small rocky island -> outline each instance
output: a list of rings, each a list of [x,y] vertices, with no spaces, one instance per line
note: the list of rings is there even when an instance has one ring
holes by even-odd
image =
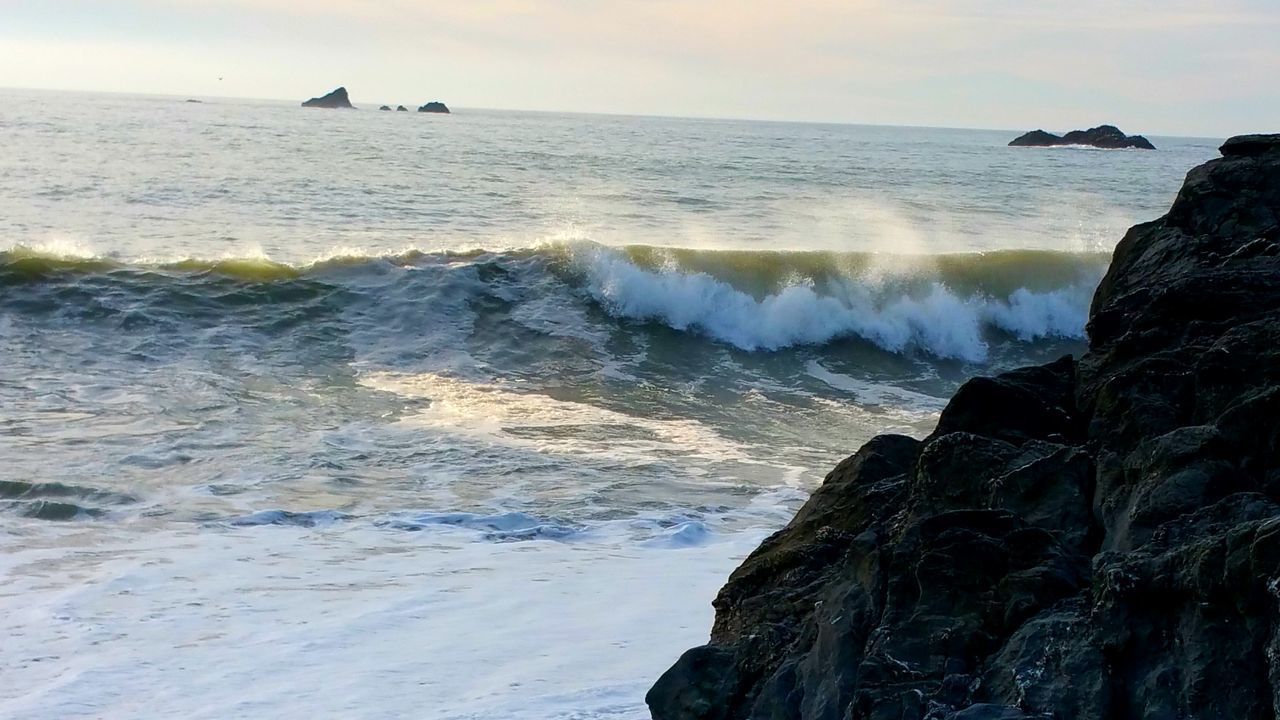
[[[1142,135],[1126,135],[1115,126],[1103,125],[1087,130],[1075,130],[1060,136],[1041,130],[1031,131],[1009,142],[1010,147],[1045,147],[1071,145],[1081,145],[1107,149],[1123,149],[1130,148],[1155,150],[1154,146]]]
[[[339,87],[328,94],[310,99],[302,103],[302,107],[355,109],[349,100],[348,93],[345,87]],[[450,110],[444,103],[437,101],[431,101],[419,107],[417,112],[449,114]],[[400,112],[408,112],[408,108],[399,104],[394,110]],[[390,111],[393,109],[388,105],[381,105],[379,111]],[[188,102],[199,102],[194,100]]]
[[[317,108],[344,109],[354,109],[354,107],[350,102],[347,91],[345,87],[340,87],[327,94],[320,97],[312,98],[302,103],[302,107]]]
[[[1272,720],[1280,707],[1280,134],[1234,137],[1221,147],[1223,156],[1191,170],[1167,215],[1127,231],[1092,302],[1085,355],[965,382],[942,413],[935,431],[922,441],[894,434],[874,438],[833,470],[787,527],[770,537],[734,572],[713,603],[717,614],[708,644],[686,652],[645,697],[655,720],[1101,720],[1207,718]]]

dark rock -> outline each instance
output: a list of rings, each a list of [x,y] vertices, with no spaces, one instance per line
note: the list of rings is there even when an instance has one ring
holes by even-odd
[[[396,108],[397,113],[398,112],[406,112],[409,110],[404,106],[399,104]]]
[[[835,468],[787,527],[767,539],[732,575],[714,602],[716,617],[709,644],[686,653],[645,698],[655,719],[942,720],[1235,718],[1273,720],[1280,703],[1280,156],[1272,136],[1244,136],[1222,146],[1225,157],[1192,170],[1167,216],[1132,228],[1116,248],[1111,268],[1094,296],[1086,355],[965,383],[926,440],[879,436]]]
[[[1037,129],[1026,133],[1020,136],[1009,143],[1010,146],[1026,146],[1041,147],[1059,145],[1064,144],[1061,136],[1049,133],[1041,129]]]
[[[1226,157],[1256,155],[1268,152],[1275,152],[1280,151],[1280,134],[1254,134],[1250,135],[1235,136],[1229,139],[1220,147],[1220,152]]]
[[[387,105],[383,105],[379,107],[380,112],[381,111],[391,111],[391,107]]]
[[[972,705],[965,709],[946,716],[946,720],[1025,720],[1029,717],[1020,710],[1014,707],[984,703]]]
[[[189,99],[185,100],[186,103],[197,104],[201,104],[204,102],[203,101],[196,99]]]
[[[718,720],[728,717],[725,712],[729,707],[716,704],[716,699],[733,695],[738,690],[738,680],[733,654],[711,646],[701,646],[687,651],[667,673],[662,676],[646,695],[646,701],[649,705],[677,709],[680,717],[692,720]]]
[[[423,105],[418,108],[418,112],[427,113],[433,113],[448,114],[451,112],[443,102],[433,101]]]
[[[1044,147],[1070,145],[1084,145],[1107,149],[1124,149],[1128,148],[1145,149],[1155,149],[1148,139],[1140,135],[1127,136],[1115,126],[1103,125],[1087,130],[1075,130],[1059,136],[1040,130],[1031,131],[1011,141],[1008,146],[1023,147]]]
[[[304,107],[327,108],[332,109],[354,109],[354,106],[350,103],[347,91],[345,87],[340,87],[323,96],[309,99],[301,104]]]
[[[1075,407],[1074,388],[1074,360],[1068,356],[1048,365],[1016,370],[996,378],[979,377],[966,382],[957,392],[940,416],[935,435],[963,431],[1000,439],[1019,444],[1031,439],[1079,442],[1082,438],[1084,428],[1080,425]],[[1020,418],[1018,424],[1009,423],[1010,413]]]

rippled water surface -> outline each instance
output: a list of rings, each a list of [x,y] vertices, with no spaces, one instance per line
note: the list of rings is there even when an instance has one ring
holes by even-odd
[[[743,554],[786,520],[827,469],[876,432],[927,433],[950,392],[968,376],[1081,351],[1088,299],[1125,227],[1163,213],[1187,169],[1215,154],[1216,141],[1155,137],[1158,152],[1006,148],[1011,132],[812,125],[455,110],[454,115],[305,110],[295,104],[0,91],[0,574],[0,715],[17,718],[210,717],[644,718],[643,690],[685,648],[705,640],[713,593]]]

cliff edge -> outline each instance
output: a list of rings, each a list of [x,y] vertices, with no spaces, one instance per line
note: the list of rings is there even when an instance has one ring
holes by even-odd
[[[1129,229],[1093,299],[1086,355],[964,383],[944,411],[934,433],[922,441],[895,435],[876,437],[835,468],[787,527],[767,539],[734,573],[714,601],[716,616],[709,644],[688,651],[656,682],[646,699],[656,720],[1014,720],[1033,717],[1084,720],[1203,718],[1274,720],[1280,712],[1280,135],[1252,135],[1227,140],[1222,157],[1191,170],[1167,216]]]

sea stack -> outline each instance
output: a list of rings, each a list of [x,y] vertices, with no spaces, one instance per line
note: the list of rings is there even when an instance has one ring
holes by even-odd
[[[425,113],[432,113],[449,114],[450,112],[449,108],[444,103],[437,101],[432,101],[423,105],[418,108],[418,112]]]
[[[1115,126],[1103,125],[1087,130],[1075,130],[1060,136],[1041,130],[1031,131],[1009,142],[1010,147],[1044,147],[1070,145],[1082,145],[1108,149],[1125,149],[1129,148],[1155,150],[1154,146],[1142,135],[1126,135]]]
[[[381,111],[391,111],[391,110],[390,106],[386,105],[382,105],[379,109]]]
[[[732,575],[713,603],[717,612],[709,644],[687,651],[646,695],[655,720],[772,718],[778,720],[933,720],[1273,718],[1280,696],[1280,134],[1234,137],[1221,147],[1224,156],[1192,169],[1167,215],[1126,232],[1092,301],[1086,354],[965,383],[942,413],[935,432],[923,440],[894,435],[876,437],[835,468],[786,528],[765,540]]]
[[[406,112],[409,110],[404,106],[399,104],[396,108],[397,113],[398,112]]]
[[[338,109],[354,109],[354,106],[350,103],[347,91],[345,87],[340,87],[327,94],[320,97],[312,98],[302,103],[303,107]]]

